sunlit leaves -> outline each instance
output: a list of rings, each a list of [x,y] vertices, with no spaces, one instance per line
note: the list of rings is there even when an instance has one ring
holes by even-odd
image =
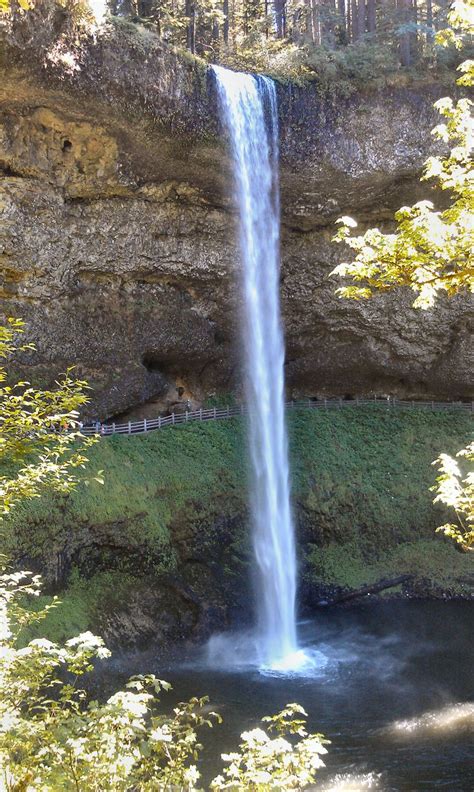
[[[458,80],[458,84],[462,86],[472,86],[474,83],[474,60],[465,60],[458,68],[459,71],[462,72],[462,76]]]
[[[84,467],[87,459],[84,453],[91,444],[90,440],[81,436],[79,429],[79,408],[87,402],[87,384],[83,381],[74,379],[70,369],[56,384],[56,388],[49,390],[40,390],[25,382],[8,385],[5,366],[0,366],[0,498],[0,521],[21,499],[38,497],[46,486],[65,494],[77,485],[77,470]],[[18,352],[32,349],[32,345],[19,343],[25,326],[21,320],[11,318],[6,325],[0,327],[0,359],[7,361]],[[8,475],[4,472],[8,465]]]
[[[448,17],[452,33],[459,47],[462,45],[464,37],[474,35],[474,15],[471,0],[453,0],[450,7],[450,11]],[[438,43],[443,43],[442,37],[445,31],[440,31],[437,35]]]
[[[33,8],[33,0],[15,0],[15,2],[18,7],[20,11],[25,12]],[[11,0],[0,0],[0,14],[6,14],[11,11],[12,5]]]
[[[160,691],[171,686],[150,675],[132,678],[126,688],[111,695],[105,703],[89,700],[84,691],[76,687],[75,679],[92,669],[93,660],[110,656],[102,640],[87,631],[61,646],[45,639],[37,639],[18,649],[17,639],[24,624],[45,615],[32,612],[25,598],[40,593],[39,578],[23,572],[0,574],[0,775],[7,784],[5,788],[49,791],[85,789],[90,790],[152,790],[178,788],[194,790],[199,777],[195,763],[200,751],[196,730],[219,719],[213,713],[203,714],[207,699],[196,699],[177,705],[170,716],[161,714],[158,709]],[[70,682],[65,682],[64,671],[69,673]]]
[[[454,510],[457,520],[457,524],[450,523],[440,526],[437,530],[452,538],[463,550],[474,551],[474,442],[466,448],[461,450],[455,458],[443,453],[434,463],[438,468],[440,474],[437,478],[437,486],[433,488],[437,493],[434,503],[440,502]]]
[[[325,765],[321,757],[328,752],[324,745],[328,743],[321,734],[308,734],[306,730],[306,712],[299,704],[288,704],[281,712],[273,716],[267,716],[261,720],[269,725],[268,730],[258,728],[242,733],[239,751],[221,755],[226,764],[225,771],[211,782],[211,790],[250,790],[254,792],[270,792],[277,789],[294,790],[303,789],[314,783],[318,770]],[[267,731],[275,730],[278,736],[272,738]],[[301,738],[295,743],[291,738],[296,735]]]

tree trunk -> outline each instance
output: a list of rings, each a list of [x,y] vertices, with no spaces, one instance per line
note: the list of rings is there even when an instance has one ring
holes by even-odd
[[[192,0],[186,0],[185,7],[185,13],[188,18],[187,33],[187,48],[191,53],[195,54],[195,49],[196,45],[195,36],[196,28],[195,9],[194,4]]]
[[[223,29],[223,39],[225,44],[228,44],[229,36],[229,4],[228,0],[223,0],[223,12],[224,16]]]
[[[313,40],[316,45],[321,45],[321,23],[319,5],[319,0],[311,0],[311,7],[312,27],[314,36]]]
[[[284,38],[286,34],[286,0],[274,0],[274,10],[275,16],[276,32],[277,38]]]
[[[341,37],[341,44],[345,38],[346,30],[346,7],[345,0],[337,0],[338,15],[339,17],[338,23],[340,28],[341,34],[340,39]]]
[[[358,37],[361,38],[364,34],[366,30],[366,13],[365,0],[358,0]]]
[[[399,51],[400,55],[400,61],[403,66],[407,67],[411,65],[411,58],[410,35],[407,29],[401,34],[400,39]],[[403,25],[408,25],[410,14],[410,4],[411,0],[397,0],[397,7],[400,12],[400,20]]]
[[[367,0],[367,22],[368,32],[374,34],[376,31],[376,0]]]
[[[418,33],[416,28],[410,35],[410,48],[411,56],[416,58],[418,51]],[[418,13],[417,0],[411,0],[411,3],[409,11],[409,21],[414,23],[416,26],[418,23]]]
[[[311,0],[305,0],[305,23],[306,35],[309,40],[314,43],[314,36],[313,21],[311,5]]]
[[[405,575],[395,578],[387,579],[383,579],[373,584],[364,586],[360,588],[340,595],[328,601],[324,600],[319,602],[320,605],[329,606],[352,600],[364,596],[377,593],[384,590],[400,585],[407,582],[411,579],[412,575]]]
[[[325,0],[321,7],[322,7],[323,12],[321,16],[321,40],[330,44],[334,44],[334,34],[336,14],[336,0]]]
[[[427,36],[429,43],[433,42],[434,38],[433,12],[432,0],[427,0],[426,11],[426,19],[428,31]]]
[[[357,41],[359,37],[358,12],[357,4],[357,0],[351,0],[351,12],[352,34],[352,41]]]
[[[139,0],[138,5],[138,15],[143,18],[146,18],[150,16],[152,11],[153,0]]]
[[[302,8],[296,8],[293,13],[292,18],[292,28],[290,32],[290,39],[296,43],[301,42],[301,24]]]

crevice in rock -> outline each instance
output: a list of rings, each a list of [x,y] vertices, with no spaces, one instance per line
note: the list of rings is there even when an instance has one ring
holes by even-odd
[[[163,360],[155,354],[151,352],[145,352],[142,356],[141,360],[142,364],[146,369],[150,373],[156,373],[165,374],[169,369],[170,365],[170,361]]]
[[[24,174],[19,171],[12,168],[7,164],[0,162],[0,175],[4,177],[25,178]]]

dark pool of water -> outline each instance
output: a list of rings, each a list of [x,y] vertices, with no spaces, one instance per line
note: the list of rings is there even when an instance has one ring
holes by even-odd
[[[209,670],[197,653],[167,666],[156,666],[150,656],[134,658],[128,665],[128,672],[153,672],[172,683],[174,690],[169,700],[182,700],[194,695],[208,695],[214,708],[223,716],[224,724],[201,736],[207,747],[200,768],[206,781],[220,770],[219,753],[236,747],[240,732],[256,725],[263,715],[276,712],[289,702],[300,702],[308,711],[310,729],[324,733],[332,742],[318,788],[362,790],[375,789],[387,792],[416,792],[420,790],[446,790],[450,792],[474,792],[474,673],[472,659],[474,616],[474,602],[392,602],[323,610],[311,621],[299,626],[302,642],[317,649],[326,659],[326,665],[310,677],[285,677],[265,676],[253,670]],[[352,780],[353,786],[330,786],[329,779],[337,774]],[[394,721],[410,720],[404,727],[393,727]],[[435,713],[424,720],[419,719],[429,712]]]

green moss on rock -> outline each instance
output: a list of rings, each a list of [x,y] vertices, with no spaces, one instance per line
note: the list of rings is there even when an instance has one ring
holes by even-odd
[[[131,576],[116,572],[99,572],[86,580],[80,576],[77,570],[72,570],[67,589],[59,598],[57,605],[49,610],[46,618],[24,630],[21,640],[25,643],[35,637],[46,635],[51,640],[61,642],[100,624],[102,613],[120,609],[127,600],[129,593],[139,582]],[[51,602],[51,596],[43,595],[28,604],[39,610]]]
[[[405,543],[392,547],[381,547],[375,555],[368,555],[363,544],[351,543],[343,544],[331,543],[323,548],[312,546],[307,555],[306,574],[310,583],[317,583],[325,586],[347,589],[356,589],[365,585],[370,585],[384,578],[393,578],[403,575],[410,575],[412,579],[405,588],[409,593],[431,595],[470,596],[473,590],[474,574],[472,559],[456,550],[454,546],[440,540],[426,539]]]

